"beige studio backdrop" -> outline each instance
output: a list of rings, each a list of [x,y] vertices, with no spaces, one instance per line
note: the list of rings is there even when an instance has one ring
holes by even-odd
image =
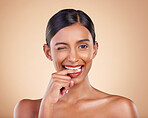
[[[92,85],[98,89],[108,93],[120,95],[130,98],[135,102],[140,116],[140,118],[148,118],[148,47],[148,0],[0,0],[0,118],[13,118],[13,110],[16,103],[20,100],[26,98],[33,99],[37,99],[43,96],[50,79],[50,74],[55,71],[52,63],[45,56],[42,48],[45,41],[45,31],[47,23],[50,17],[58,11],[64,8],[71,8],[80,9],[87,13],[92,19],[94,21],[97,38],[99,44],[98,53],[95,59],[91,70],[89,74],[89,78]]]

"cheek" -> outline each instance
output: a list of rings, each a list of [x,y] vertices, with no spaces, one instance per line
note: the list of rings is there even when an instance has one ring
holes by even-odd
[[[55,61],[59,61],[59,62],[63,60],[69,55],[68,51],[63,51],[59,52],[55,51],[54,56]]]
[[[86,51],[80,54],[82,59],[86,62],[88,62],[92,60],[93,59],[93,55],[92,50],[87,50],[89,51]]]
[[[60,52],[54,51],[52,55],[53,59],[53,62],[55,67],[57,71],[62,69],[61,64],[66,57],[67,57],[68,53],[66,52]]]

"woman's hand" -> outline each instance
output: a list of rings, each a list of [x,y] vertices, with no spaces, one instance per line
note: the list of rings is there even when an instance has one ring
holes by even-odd
[[[38,118],[51,118],[53,114],[53,105],[63,96],[67,93],[71,86],[72,87],[74,84],[74,82],[72,81],[70,76],[67,75],[71,73],[76,73],[77,71],[78,70],[74,70],[66,69],[67,70],[63,70],[52,74],[50,82],[48,86],[45,94],[41,102],[39,111]]]
[[[46,101],[46,103],[50,103],[54,104],[63,96],[67,93],[71,86],[72,87],[74,84],[74,82],[72,81],[70,76],[67,75],[70,73],[74,73],[78,70],[74,70],[66,69],[67,70],[63,70],[52,74],[51,79],[46,92],[43,98],[43,101]]]

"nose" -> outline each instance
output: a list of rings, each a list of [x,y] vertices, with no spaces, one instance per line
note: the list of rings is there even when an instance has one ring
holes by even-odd
[[[72,63],[78,62],[78,53],[75,49],[71,49],[69,54],[68,57],[68,61]]]

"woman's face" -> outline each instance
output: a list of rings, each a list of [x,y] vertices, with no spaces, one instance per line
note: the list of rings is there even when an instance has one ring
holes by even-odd
[[[80,24],[77,23],[70,26],[64,28],[57,32],[55,36],[51,39],[50,45],[50,49],[49,54],[52,59],[53,62],[56,70],[59,71],[66,69],[76,69],[79,71],[78,73],[70,74],[76,85],[76,83],[78,83],[86,78],[89,71],[91,67],[93,58],[95,57],[97,50],[97,46],[93,44],[93,40],[91,35],[87,28],[86,28]]]

